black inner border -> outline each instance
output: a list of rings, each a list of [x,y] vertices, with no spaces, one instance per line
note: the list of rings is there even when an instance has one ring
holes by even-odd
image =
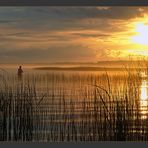
[[[0,6],[148,6],[148,0],[0,0]]]

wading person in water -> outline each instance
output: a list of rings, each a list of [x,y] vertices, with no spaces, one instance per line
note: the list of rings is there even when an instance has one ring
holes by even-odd
[[[21,80],[22,80],[23,71],[21,66],[19,66],[18,71],[18,79]]]

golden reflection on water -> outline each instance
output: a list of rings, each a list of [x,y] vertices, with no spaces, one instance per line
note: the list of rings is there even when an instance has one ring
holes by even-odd
[[[148,108],[148,81],[146,80],[142,80],[142,83],[140,89],[140,93],[141,91],[140,96],[140,103],[141,113],[141,117],[142,119],[146,119],[147,118]]]

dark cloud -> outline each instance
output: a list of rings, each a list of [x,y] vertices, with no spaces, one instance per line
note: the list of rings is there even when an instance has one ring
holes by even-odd
[[[120,19],[118,20],[132,19],[136,17],[140,17],[143,16],[143,11],[140,10],[139,7],[110,7],[106,8],[96,7],[47,7],[43,6],[45,7],[9,7],[1,8],[0,11],[0,24],[2,25],[4,24],[8,26],[24,28],[45,28],[43,27],[50,29],[60,29],[68,27],[86,27],[85,24],[81,25],[80,24],[82,20],[89,19]]]
[[[74,39],[74,35],[72,35],[64,36],[63,34],[59,35],[49,34],[44,33],[40,34],[39,33],[35,34],[33,32],[31,33],[26,33],[20,32],[18,33],[4,34],[0,34],[0,41],[4,43],[7,42],[7,43],[10,42],[12,43],[15,42],[13,43],[17,42],[15,43],[19,42],[17,43],[23,42],[21,43],[25,42],[23,43],[27,42],[25,43],[29,42],[28,43],[34,42],[38,43],[51,41],[60,41],[58,42],[67,41],[71,41],[69,40]]]
[[[8,17],[9,22],[11,20],[22,20],[26,19],[30,20],[31,19],[35,20],[38,19],[38,20],[43,19],[70,19],[97,18],[102,18],[121,19],[128,19],[130,18],[142,16],[142,11],[138,8],[140,7],[109,7],[105,8],[97,7],[49,7],[44,6],[40,7],[9,7],[1,8],[0,11],[0,18],[3,18],[5,21]]]
[[[95,37],[99,38],[110,37],[111,35],[112,34],[103,33],[105,34],[101,33],[103,34],[99,33],[72,33],[72,35],[74,35],[82,37]]]

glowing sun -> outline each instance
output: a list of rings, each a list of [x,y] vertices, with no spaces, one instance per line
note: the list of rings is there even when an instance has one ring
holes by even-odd
[[[136,26],[135,30],[137,34],[138,35],[133,36],[132,38],[132,42],[139,44],[146,45],[148,45],[148,25],[146,25],[143,23],[138,23]]]

